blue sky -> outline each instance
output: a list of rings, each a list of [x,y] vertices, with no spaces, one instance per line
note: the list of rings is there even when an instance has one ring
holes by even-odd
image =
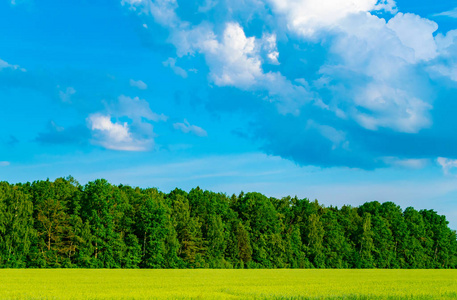
[[[457,228],[457,15],[457,5],[454,1],[394,0],[205,0],[193,1],[173,0],[63,1],[3,0],[0,6],[0,180],[21,182],[72,175],[82,183],[103,177],[112,182],[144,187],[156,187],[166,192],[176,187],[187,190],[197,186],[226,194],[254,191],[277,197],[292,195],[318,200],[327,205],[360,204],[367,201],[392,201],[404,207],[434,209],[447,217],[453,228]]]

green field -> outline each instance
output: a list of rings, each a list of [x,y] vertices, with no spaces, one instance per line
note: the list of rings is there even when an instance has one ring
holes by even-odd
[[[5,299],[163,299],[332,299],[457,299],[457,270],[451,270],[105,270],[57,269],[53,270],[25,269],[0,269],[0,298]]]

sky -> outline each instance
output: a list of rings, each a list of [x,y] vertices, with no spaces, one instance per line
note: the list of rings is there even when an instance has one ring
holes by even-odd
[[[452,228],[457,228],[457,2],[449,0],[350,0],[90,0],[66,1],[0,0],[0,179],[13,183],[73,176],[82,184],[102,177],[115,184],[157,188],[167,193],[176,187],[186,190],[196,187],[229,194],[256,191],[272,197],[295,196],[317,200],[327,206],[358,205],[368,201],[394,202],[403,208],[432,209],[446,216]]]

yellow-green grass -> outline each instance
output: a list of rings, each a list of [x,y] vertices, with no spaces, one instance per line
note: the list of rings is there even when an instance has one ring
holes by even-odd
[[[283,269],[279,270],[97,270],[75,269],[5,269],[0,271],[0,299],[173,299],[457,299],[457,270],[287,270]]]

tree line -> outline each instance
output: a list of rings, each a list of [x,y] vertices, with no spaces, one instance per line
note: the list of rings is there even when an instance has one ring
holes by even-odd
[[[295,197],[269,198],[259,193],[245,193],[230,196],[196,188],[188,192],[178,189],[165,194],[154,188],[136,188],[125,185],[113,185],[102,179],[81,185],[72,177],[28,183],[11,184],[0,181],[0,267],[5,268],[457,268],[457,245],[456,232],[450,229],[445,218],[432,210],[416,210],[410,206],[404,210],[393,203],[368,202],[360,206],[325,207],[317,202]]]

